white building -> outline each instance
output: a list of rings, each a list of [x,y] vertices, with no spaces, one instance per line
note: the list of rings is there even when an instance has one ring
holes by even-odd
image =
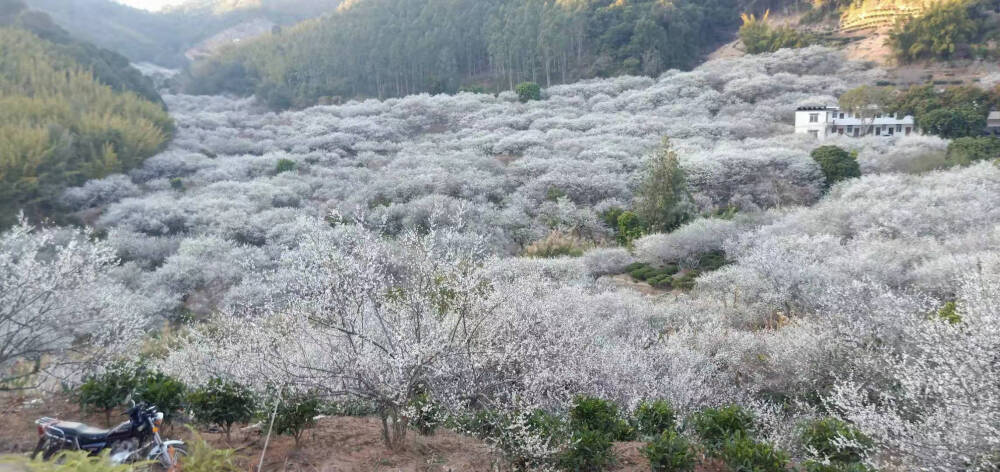
[[[991,111],[988,116],[986,134],[994,136],[1000,136],[1000,111]]]
[[[888,136],[903,135],[907,136],[918,132],[913,116],[898,117],[893,114],[876,114],[875,118],[869,117],[861,118],[849,112],[841,111],[839,107],[833,106],[806,106],[797,108],[795,115],[795,133],[808,134],[820,139],[833,135],[843,135],[855,137],[862,136]]]

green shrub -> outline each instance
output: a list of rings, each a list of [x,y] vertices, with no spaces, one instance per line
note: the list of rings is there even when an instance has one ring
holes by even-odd
[[[620,245],[630,245],[633,240],[637,239],[646,233],[647,229],[646,226],[634,212],[630,211],[625,211],[619,214],[617,222],[617,239]]]
[[[996,137],[960,137],[950,142],[948,146],[947,155],[948,162],[957,165],[967,165],[977,161],[1000,158],[1000,138]]]
[[[666,290],[671,289],[673,285],[673,278],[671,275],[659,274],[654,277],[647,280],[650,285],[656,288]]]
[[[643,262],[637,262],[627,265],[625,269],[626,273],[631,273],[631,272],[648,266],[648,264]]]
[[[179,457],[180,469],[186,472],[241,472],[235,461],[235,451],[231,449],[216,449],[206,442],[197,431],[189,426],[193,438],[185,442],[187,455]]]
[[[658,400],[651,402],[642,402],[635,411],[635,418],[638,431],[641,435],[651,436],[655,436],[668,431],[673,431],[676,427],[676,413],[668,402],[664,400]]]
[[[541,100],[541,89],[538,83],[532,82],[522,82],[516,86],[515,90],[521,103],[525,103],[534,100]]]
[[[294,438],[296,447],[299,446],[302,433],[315,425],[315,417],[320,414],[321,403],[315,395],[301,394],[284,397],[275,412],[274,427],[275,432],[280,435],[289,435]]]
[[[803,472],[875,472],[874,470],[861,463],[842,463],[832,462],[828,464],[824,464],[816,461],[808,460],[803,463]]]
[[[290,172],[296,169],[296,164],[294,161],[287,159],[279,159],[276,165],[276,173]]]
[[[963,105],[950,108],[941,108],[931,111],[920,117],[919,125],[925,132],[949,139],[955,139],[963,137],[975,136],[981,134],[986,125],[986,115],[970,105]]]
[[[576,472],[595,472],[607,470],[614,464],[615,458],[612,449],[612,439],[607,435],[595,430],[580,430],[573,433],[569,446],[560,458],[560,465],[566,470]]]
[[[157,406],[160,411],[164,413],[164,421],[170,423],[176,414],[183,409],[185,397],[185,385],[179,381],[162,373],[158,372],[139,376],[136,389],[136,399]]]
[[[755,441],[742,434],[738,434],[722,442],[719,456],[726,464],[732,472],[787,472],[788,457],[782,452],[777,450],[770,444]]]
[[[783,48],[798,48],[805,47],[816,41],[814,37],[806,33],[801,33],[790,27],[784,26],[773,28],[767,23],[769,11],[759,18],[752,14],[742,14],[743,24],[739,30],[739,35],[745,50],[748,54],[757,54],[776,51]]]
[[[872,440],[848,424],[836,418],[825,418],[812,421],[802,425],[801,438],[803,445],[812,450],[820,457],[831,461],[845,463],[860,462],[874,446]],[[836,443],[839,437],[857,444],[857,446],[838,447]]]
[[[689,472],[694,471],[697,460],[689,442],[686,438],[675,431],[669,430],[657,436],[639,451],[649,460],[652,472]]]
[[[715,250],[713,251],[707,252],[700,255],[698,263],[698,267],[703,271],[711,271],[719,269],[726,264],[725,252],[721,250]]]
[[[676,288],[684,290],[690,290],[694,288],[696,281],[697,277],[700,275],[700,271],[696,270],[690,270],[680,277],[674,280],[673,285]]]
[[[657,271],[653,268],[647,265],[630,272],[630,276],[638,280],[644,281],[652,277],[657,274]]]
[[[99,455],[91,456],[88,451],[73,451],[65,450],[59,452],[50,460],[45,460],[40,457],[32,459],[22,456],[9,456],[0,458],[0,464],[12,464],[27,472],[135,472],[144,471],[152,464],[145,462],[120,465],[112,465],[109,459],[110,449]]]
[[[138,374],[134,366],[121,362],[113,363],[104,373],[86,376],[77,391],[76,399],[83,410],[88,411],[104,411],[106,425],[111,427],[111,412],[116,408],[122,406],[138,385]]]
[[[840,181],[850,178],[861,177],[861,172],[857,159],[845,150],[836,146],[829,145],[818,147],[812,151],[811,156],[819,165],[825,177],[827,185],[830,186]]]
[[[440,412],[428,393],[424,392],[415,396],[411,402],[411,406],[414,410],[414,415],[411,419],[410,424],[416,428],[421,435],[430,435],[434,433],[440,423]]]
[[[951,324],[957,324],[963,320],[957,311],[957,304],[953,301],[948,301],[943,307],[938,310],[937,314],[939,318]]]
[[[211,380],[208,384],[188,394],[188,403],[191,408],[196,420],[205,423],[218,425],[223,428],[229,442],[232,425],[238,422],[245,422],[250,420],[255,410],[255,399],[251,392],[239,384],[216,378]]]
[[[183,181],[179,176],[174,178],[170,179],[169,183],[171,188],[178,191],[182,191],[186,189],[185,188]]]
[[[694,429],[708,448],[719,449],[728,439],[736,437],[748,437],[754,429],[754,419],[752,414],[738,406],[729,406],[721,408],[709,408],[693,415],[692,422]]]
[[[617,406],[612,402],[595,397],[579,396],[575,399],[574,404],[569,413],[570,428],[575,432],[586,431],[594,431],[606,435],[612,440],[627,441],[635,438],[635,430],[621,417]]]

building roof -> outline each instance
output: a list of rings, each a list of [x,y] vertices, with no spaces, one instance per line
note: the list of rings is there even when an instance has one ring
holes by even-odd
[[[806,106],[801,106],[797,108],[797,111],[820,111],[835,110],[839,110],[839,107],[835,106],[819,105],[810,105]]]

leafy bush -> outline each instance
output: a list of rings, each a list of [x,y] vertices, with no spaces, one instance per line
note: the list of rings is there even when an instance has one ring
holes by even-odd
[[[524,82],[516,85],[515,91],[520,101],[523,103],[534,100],[541,100],[541,89],[538,83],[532,82]]]
[[[569,421],[570,427],[574,432],[593,431],[606,435],[613,440],[625,441],[634,439],[636,432],[620,415],[618,408],[614,403],[597,397],[579,396],[574,400],[574,404],[569,413]]]
[[[136,401],[144,401],[158,407],[159,411],[164,412],[164,421],[170,424],[176,413],[183,409],[185,397],[185,385],[179,381],[160,372],[156,372],[138,376],[135,391]]]
[[[235,451],[231,449],[216,449],[209,445],[194,428],[189,427],[193,438],[185,442],[187,455],[179,457],[180,469],[186,472],[238,472],[242,470],[235,462]]]
[[[826,179],[827,186],[831,186],[840,181],[850,178],[861,177],[861,172],[857,159],[845,150],[836,146],[821,146],[812,151],[811,156],[820,166]]]
[[[1000,138],[991,136],[989,137],[962,137],[955,139],[949,143],[947,153],[947,160],[956,165],[967,165],[980,160],[996,159],[1000,157]]]
[[[918,124],[925,132],[939,136],[943,138],[950,139],[980,135],[986,126],[986,115],[968,104],[949,108],[940,108],[929,112],[919,118]]]
[[[734,405],[721,408],[711,408],[705,409],[693,415],[692,420],[694,429],[707,447],[718,450],[728,440],[735,437],[748,437],[754,429],[754,420],[753,415],[740,407]]]
[[[701,271],[710,271],[717,270],[726,264],[725,252],[721,250],[716,250],[704,253],[698,258],[698,266]]]
[[[170,179],[169,183],[171,188],[178,191],[183,191],[185,188],[185,186],[182,178],[178,177]]]
[[[576,472],[596,472],[606,470],[615,463],[615,457],[612,450],[612,440],[610,436],[599,431],[585,429],[576,431],[572,435],[569,447],[565,450],[560,458],[560,465],[566,470]]]
[[[875,472],[875,470],[861,463],[841,463],[833,462],[826,464],[811,460],[803,462],[803,472]]]
[[[637,214],[643,225],[654,231],[668,232],[675,229],[688,220],[694,207],[687,189],[684,172],[680,165],[678,156],[671,146],[669,139],[664,138],[655,154],[647,164],[646,176],[637,194]]]
[[[742,14],[743,25],[739,29],[740,39],[744,46],[745,51],[750,54],[756,54],[776,51],[783,48],[800,48],[808,46],[816,40],[809,34],[800,33],[791,27],[783,26],[772,28],[767,22],[769,15],[769,10],[760,18],[752,14]]]
[[[188,403],[191,408],[196,420],[205,423],[218,425],[223,428],[229,442],[232,425],[238,422],[245,422],[250,420],[255,410],[255,399],[252,393],[244,387],[236,383],[217,378],[210,380],[208,384],[193,391],[188,396]]]
[[[582,256],[587,244],[579,238],[572,235],[556,231],[549,233],[546,237],[531,244],[526,247],[523,253],[523,256],[537,258],[551,258],[567,256],[576,257]]]
[[[315,425],[315,417],[320,414],[321,403],[316,395],[300,394],[290,396],[283,399],[276,411],[274,422],[275,432],[280,435],[289,435],[294,438],[296,447],[299,445],[302,433],[307,429]]]
[[[946,321],[951,324],[956,324],[962,321],[961,315],[958,314],[957,309],[957,305],[955,301],[948,301],[938,310],[937,315],[939,319]]]
[[[874,446],[872,440],[848,424],[838,419],[830,417],[808,422],[802,426],[801,437],[802,443],[821,458],[840,463],[847,463],[860,462]],[[855,445],[838,446],[838,441],[846,441]]]
[[[279,159],[276,165],[276,173],[290,172],[296,169],[296,162],[288,159]]]
[[[718,455],[726,464],[732,472],[787,472],[788,456],[777,450],[770,444],[755,441],[743,434],[736,434],[723,442]]]
[[[640,450],[643,455],[649,460],[652,472],[690,472],[694,470],[697,462],[697,458],[688,439],[673,430],[665,430]]]
[[[625,245],[630,245],[633,240],[638,238],[645,234],[647,230],[646,226],[634,212],[630,211],[625,211],[618,215],[616,236],[619,243]]]
[[[441,422],[439,408],[434,403],[428,393],[424,392],[417,395],[411,400],[410,405],[413,410],[413,414],[409,423],[416,428],[423,435],[430,435],[434,433]]]
[[[51,460],[45,460],[40,457],[32,459],[22,456],[9,456],[0,458],[0,464],[12,464],[20,467],[27,472],[134,472],[145,471],[150,464],[145,462],[119,465],[112,465],[109,458],[110,450],[98,455],[92,455],[87,451],[73,451],[66,450],[58,452]]]
[[[122,405],[136,389],[138,385],[139,377],[135,367],[123,362],[118,362],[113,364],[102,373],[85,376],[83,383],[78,388],[76,398],[82,409],[103,411],[105,415],[105,424],[111,427],[111,412],[116,408]]]
[[[976,2],[962,1],[953,2],[935,2],[920,16],[905,22],[901,22],[891,31],[888,43],[898,58],[905,62],[909,62],[927,59],[949,59],[970,56],[970,44],[981,40],[984,29],[977,19],[970,16],[970,10]]]
[[[679,277],[674,279],[673,284],[674,287],[683,290],[690,290],[694,288],[696,281],[697,277],[700,275],[700,271],[696,270],[689,270]]]
[[[672,431],[676,428],[676,413],[668,401],[664,400],[657,400],[652,402],[644,401],[638,407],[634,415],[638,431],[641,435],[655,436],[665,432]]]

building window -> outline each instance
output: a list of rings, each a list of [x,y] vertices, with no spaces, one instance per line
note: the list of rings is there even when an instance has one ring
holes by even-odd
[[[894,133],[894,128],[890,126],[887,131],[887,135],[892,136]]]
[[[814,123],[818,122],[819,114],[817,113],[811,113],[809,116],[809,121],[810,123]]]
[[[896,127],[896,132],[901,132],[902,130],[902,126],[901,124],[897,124]]]
[[[819,135],[818,136],[819,131],[817,130],[810,130],[809,133],[812,137],[818,139]]]
[[[838,134],[840,135],[844,135],[844,131],[845,132],[843,128],[839,128],[838,130]]]
[[[857,137],[859,136],[860,128],[855,128],[854,131],[853,136]]]
[[[906,127],[905,130],[905,135],[908,136],[911,134],[911,127]]]
[[[875,130],[875,135],[880,137],[882,129],[881,127],[876,127]]]

